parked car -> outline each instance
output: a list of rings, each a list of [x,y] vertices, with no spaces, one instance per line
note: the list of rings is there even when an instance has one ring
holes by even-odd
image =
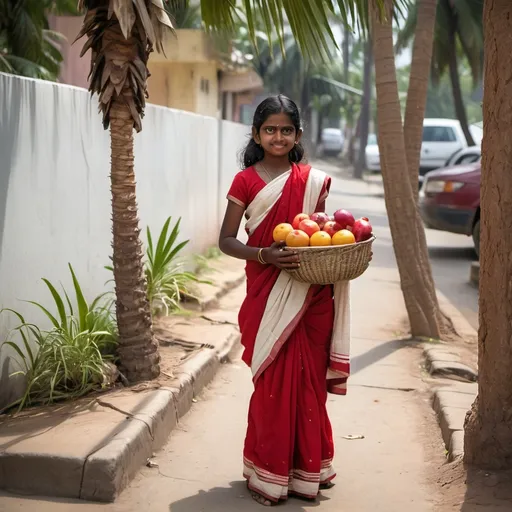
[[[467,164],[475,162],[479,162],[481,159],[481,146],[471,146],[459,150],[452,154],[445,163],[443,167],[449,167],[451,166]]]
[[[421,215],[426,227],[444,231],[472,236],[477,255],[479,255],[480,237],[480,193],[481,163],[477,162],[431,171],[426,174],[419,196],[419,205]]]
[[[366,167],[369,171],[376,172],[380,172],[380,158],[377,137],[375,134],[369,134],[368,137],[367,145],[365,149]]]
[[[463,149],[468,148],[459,120],[449,119],[443,119],[425,118],[423,125],[423,136],[420,157],[420,176],[429,171],[443,167],[457,153]],[[367,157],[367,169],[374,171],[380,171],[379,149],[378,149],[376,137],[374,135],[370,143],[370,137],[368,143],[370,147],[366,153]],[[476,125],[471,125],[470,130],[476,144],[473,148],[479,151],[483,133],[482,129]],[[420,185],[423,180],[422,177],[420,177]]]
[[[456,152],[463,148],[468,147],[466,140],[459,121],[452,119],[438,119],[428,118],[424,120],[423,135],[420,160],[420,173],[424,174],[429,171],[443,167],[448,159]],[[483,134],[482,129],[475,125],[470,125],[470,130],[476,145],[480,146]]]
[[[322,153],[325,155],[336,156],[343,151],[344,141],[344,136],[342,130],[337,128],[324,128],[321,133],[321,139]]]

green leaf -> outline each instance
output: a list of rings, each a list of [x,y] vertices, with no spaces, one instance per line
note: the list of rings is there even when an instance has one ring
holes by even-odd
[[[69,269],[71,273],[74,287],[77,301],[79,318],[79,324],[81,330],[85,328],[86,324],[86,318],[89,311],[89,308],[86,301],[74,271],[70,263],[69,265]]]
[[[37,307],[42,310],[49,319],[54,326],[56,328],[60,328],[61,326],[56,318],[43,306],[39,303],[34,301],[24,301],[31,304]]]
[[[50,281],[44,278],[43,277],[42,281],[46,284],[50,291],[56,305],[60,319],[61,326],[65,326],[67,323],[67,319],[66,310],[64,304],[60,295]]]

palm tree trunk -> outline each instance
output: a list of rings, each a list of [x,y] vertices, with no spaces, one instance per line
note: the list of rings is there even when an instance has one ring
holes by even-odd
[[[481,185],[481,231],[479,329],[479,365],[478,396],[466,421],[465,429],[464,456],[466,463],[486,468],[501,469],[512,468],[512,294],[512,166],[512,148],[510,144],[512,120],[512,84],[509,78],[512,73],[512,5],[509,0],[486,0],[484,4],[484,24],[485,44],[483,116],[485,129],[483,141]]]
[[[113,238],[113,261],[116,295],[116,310],[119,333],[119,344],[118,353],[120,360],[120,369],[129,381],[150,380],[160,375],[158,345],[153,336],[150,308],[146,292],[146,284],[143,266],[143,251],[139,235],[140,231],[136,198],[136,186],[134,170],[134,141],[133,136],[134,122],[129,107],[121,97],[115,100],[110,112],[111,152],[111,179]],[[122,91],[128,95],[132,94],[129,88]]]
[[[449,72],[450,76],[455,112],[458,120],[460,121],[462,130],[466,139],[468,146],[474,146],[475,144],[469,128],[466,111],[464,103],[461,89],[456,48],[457,48],[456,41],[457,23],[456,16],[450,4],[450,0],[444,0],[449,23],[448,38],[449,38],[448,51]]]
[[[404,125],[404,135],[409,176],[416,202],[418,198],[418,184],[423,128],[427,97],[430,72],[432,57],[437,5],[437,0],[418,0],[418,11],[413,48],[410,74],[406,105]]]
[[[385,0],[385,8],[386,18],[381,21],[377,7],[372,7],[373,38],[375,61],[378,119],[379,145],[387,211],[404,300],[408,314],[412,335],[439,338],[441,330],[439,323],[440,314],[430,266],[426,252],[425,232],[420,218],[408,172],[400,105],[396,75],[392,25],[392,12],[393,0]]]
[[[370,118],[370,108],[372,92],[372,79],[373,57],[373,52],[371,39],[369,36],[365,44],[364,58],[363,93],[360,120],[360,140],[358,157],[354,171],[354,177],[358,179],[362,179],[364,170],[366,167],[366,155],[365,151],[368,139]]]

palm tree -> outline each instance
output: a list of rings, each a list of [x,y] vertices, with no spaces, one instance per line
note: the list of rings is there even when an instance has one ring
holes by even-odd
[[[423,127],[423,119],[425,115],[426,101],[428,93],[429,71],[433,48],[431,42],[434,37],[434,31],[436,19],[437,0],[418,0],[414,7],[414,15],[416,19],[416,24],[409,83],[404,124],[404,138],[409,176],[415,199],[418,199],[418,174],[419,170]]]
[[[510,78],[512,71],[511,39],[512,29],[512,3],[508,0],[486,0],[484,6],[485,55],[484,94],[483,102],[484,130],[481,186],[482,230],[480,262],[480,322],[478,348],[479,363],[478,396],[465,423],[464,458],[466,463],[489,469],[512,469],[512,430],[511,426],[512,396],[510,391],[512,379],[512,234],[512,163],[511,130],[512,108],[510,100],[512,90]]]
[[[62,36],[56,32],[49,30],[47,15],[52,12],[59,14],[66,13],[71,14],[76,12],[76,2],[72,0],[0,0],[0,71],[28,77],[56,81],[59,75],[62,58],[58,45],[62,40]]]
[[[424,228],[416,203],[414,190],[418,184],[412,182],[405,150],[405,143],[400,106],[393,48],[393,33],[391,16],[393,5],[392,0],[385,0],[385,15],[381,20],[377,9],[372,9],[373,21],[373,37],[377,99],[379,144],[387,210],[404,300],[408,314],[412,335],[439,339],[442,331],[450,327],[440,310],[437,299],[428,255]],[[421,98],[417,98],[418,104],[414,111],[417,117],[413,124],[422,123],[426,100],[426,87]],[[421,145],[421,131],[413,142]],[[411,75],[411,85],[416,78]],[[428,67],[428,59],[424,64]]]
[[[468,145],[474,145],[474,141],[470,132],[460,84],[459,67],[459,52],[465,58],[470,67],[474,86],[478,84],[482,76],[483,35],[482,20],[483,0],[462,0],[455,2],[451,0],[440,0],[436,20],[431,77],[434,85],[438,85],[442,76],[448,71],[450,78],[456,115],[461,123]],[[418,1],[411,6],[405,25],[399,33],[396,47],[400,50],[408,46],[415,32],[418,16]]]
[[[79,9],[85,8],[85,16],[82,29],[78,37],[88,36],[82,54],[92,49],[90,91],[98,94],[105,130],[110,126],[111,142],[111,175],[113,242],[113,265],[116,295],[116,312],[120,339],[119,356],[122,371],[129,381],[152,379],[159,375],[159,360],[158,345],[152,333],[152,323],[143,266],[143,253],[139,225],[134,169],[134,149],[133,128],[138,132],[142,129],[142,116],[144,111],[148,74],[147,63],[151,51],[163,49],[164,34],[173,28],[161,1],[149,1],[80,0]]]
[[[363,173],[366,163],[366,148],[368,140],[370,119],[371,115],[372,82],[373,56],[373,51],[371,38],[367,38],[365,42],[364,57],[363,82],[363,96],[361,102],[361,106],[359,138],[359,153],[354,168],[354,177],[360,179],[363,177]]]

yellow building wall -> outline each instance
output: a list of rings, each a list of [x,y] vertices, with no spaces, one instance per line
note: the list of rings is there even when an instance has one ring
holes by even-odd
[[[217,66],[215,62],[207,62],[205,63],[198,63],[196,66],[196,84],[198,89],[197,108],[196,112],[206,116],[217,117],[219,113],[219,84],[217,72]]]
[[[148,81],[149,102],[163,106],[183,110],[214,117],[218,116],[219,104],[219,88],[217,74],[217,66],[215,62],[193,63],[187,63],[167,61],[151,62],[149,66],[151,76]]]

